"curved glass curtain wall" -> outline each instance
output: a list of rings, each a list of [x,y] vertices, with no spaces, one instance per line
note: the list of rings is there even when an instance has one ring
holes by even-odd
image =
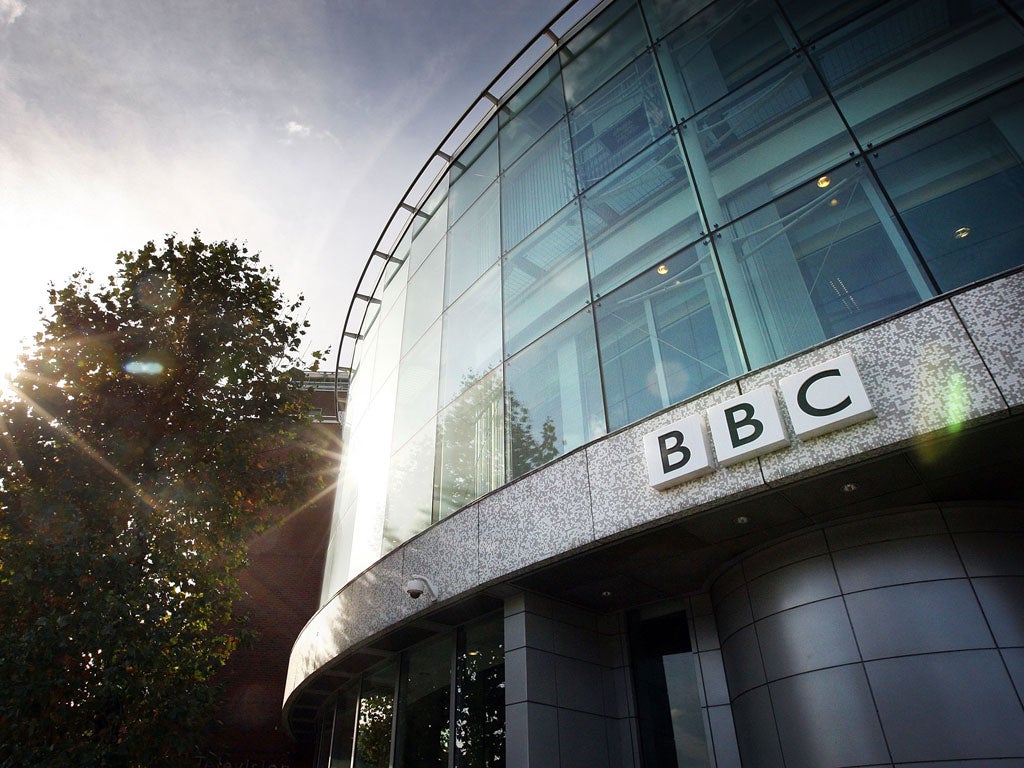
[[[413,215],[379,279],[356,343],[345,429],[345,459],[324,588],[325,598],[394,546],[478,497],[571,449],[750,370],[1024,261],[1024,34],[1019,7],[994,0],[907,0],[834,4],[795,0],[691,2],[616,0],[567,40],[496,108]]]

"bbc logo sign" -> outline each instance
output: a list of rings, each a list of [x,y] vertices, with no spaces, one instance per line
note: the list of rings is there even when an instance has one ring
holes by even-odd
[[[874,413],[851,355],[847,353],[827,362],[778,380],[778,389],[797,438],[804,440],[874,417]],[[790,441],[783,424],[775,387],[766,386],[714,406],[705,413],[718,466],[729,466],[788,446]],[[651,487],[663,490],[714,471],[707,434],[701,414],[694,414],[644,436],[644,449]]]

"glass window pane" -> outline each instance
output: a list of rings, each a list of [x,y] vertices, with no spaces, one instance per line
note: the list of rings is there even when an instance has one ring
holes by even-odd
[[[445,287],[445,305],[449,305],[500,257],[499,203],[498,184],[494,184],[460,220],[453,226],[448,235],[447,257]]]
[[[443,342],[441,372],[441,405],[448,403],[500,363],[502,357],[500,273],[500,265],[496,265],[446,311],[443,320]]]
[[[856,147],[815,73],[804,59],[795,56],[719,102],[683,126],[682,134],[696,185],[701,194],[711,226],[723,225],[797,185],[816,172],[833,166],[848,158]]]
[[[805,185],[716,234],[715,242],[735,309],[750,364],[757,368],[829,338],[890,315],[933,294],[932,288],[869,174],[853,163]]]
[[[440,459],[439,517],[443,518],[504,483],[504,445],[502,375],[499,367],[459,397],[441,414],[439,435]]]
[[[955,0],[948,2],[909,0],[888,4],[822,40],[812,50],[812,55],[855,134],[867,147],[905,131],[1020,76],[1024,69],[1024,31],[995,0]]]
[[[542,334],[589,303],[588,278],[579,208],[576,204],[571,204],[503,258],[504,329],[507,355],[513,354]]]
[[[393,300],[389,313],[380,320],[380,328],[373,374],[373,391],[377,391],[388,377],[395,371],[399,360],[401,347],[401,336],[404,324],[405,294],[403,290],[399,297]],[[403,269],[399,274],[405,274]]]
[[[352,753],[357,704],[357,686],[350,685],[347,689],[343,689],[339,694],[335,709],[330,751],[330,768],[350,768],[352,759]]]
[[[450,732],[449,717],[454,637],[450,634],[436,639],[407,652],[404,657],[399,714],[399,736],[397,740],[395,765],[399,768],[447,768]]]
[[[838,28],[850,20],[864,15],[889,0],[845,0],[841,2],[829,3],[818,0],[778,0],[802,41],[810,42]]]
[[[509,480],[514,478],[606,433],[592,312],[585,310],[561,325],[508,361],[505,368],[508,459]]]
[[[876,154],[878,172],[942,292],[950,290],[1024,263],[1024,170],[1020,158],[1024,156],[1024,88],[1016,88],[881,148]]]
[[[673,132],[586,193],[581,199],[590,268],[595,295],[602,295],[701,236],[703,229],[680,149],[677,135]]]
[[[456,696],[454,726],[455,738],[455,768],[503,768],[505,762],[504,619],[500,612],[490,617],[465,627],[460,632],[456,679]]]
[[[448,215],[447,184],[442,182],[441,186],[428,198],[414,224],[414,235],[410,255],[410,275],[414,274],[432,251],[438,242],[442,240],[448,226]],[[435,199],[439,192],[443,192],[444,196],[439,200]]]
[[[445,241],[442,239],[419,269],[410,278],[407,291],[402,346],[403,355],[418,341],[424,332],[440,315],[443,307],[445,254]]]
[[[747,0],[743,2],[714,4],[689,22],[658,46],[657,50],[677,119],[689,117],[759,74],[788,55],[795,42],[772,0]]]
[[[394,449],[400,447],[437,411],[439,371],[441,344],[441,322],[437,321],[407,356],[402,360],[399,373],[394,434]]]
[[[633,0],[618,0],[560,49],[567,105],[571,108],[581,102],[622,67],[648,46],[648,39],[638,9]]]
[[[647,54],[633,62],[571,114],[570,119],[579,188],[586,189],[666,132],[671,124],[663,90],[651,55]]]
[[[387,512],[385,518],[383,551],[388,552],[428,527],[433,520],[435,459],[436,453],[436,420],[432,419],[392,456],[388,484]]]
[[[574,167],[567,123],[563,120],[522,156],[501,179],[501,220],[503,249],[509,250],[574,197],[576,192]]]
[[[681,611],[648,618],[630,617],[630,642],[641,747],[646,765],[706,768],[710,765],[699,694],[695,655],[691,648],[686,614]]]
[[[395,661],[389,661],[363,676],[360,694],[356,741],[353,768],[388,768],[390,760],[391,737],[394,706],[394,693],[397,669]]]
[[[467,210],[486,188],[497,178],[498,168],[497,120],[493,119],[464,151],[452,163],[450,175],[449,221],[454,222]]]
[[[605,297],[596,305],[598,336],[608,413],[609,429],[616,429],[708,389],[743,372],[737,344],[710,247],[699,242]]]
[[[514,95],[504,104],[499,114],[501,126],[499,138],[502,171],[506,169],[530,146],[564,116],[566,112],[558,58],[552,58]]]
[[[659,40],[683,22],[708,5],[711,0],[640,0],[653,38]]]

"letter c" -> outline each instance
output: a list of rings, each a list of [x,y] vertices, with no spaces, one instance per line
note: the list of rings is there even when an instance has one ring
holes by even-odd
[[[824,408],[818,408],[810,404],[806,398],[811,385],[824,378],[842,376],[841,371],[837,369],[827,369],[810,376],[800,387],[797,394],[797,403],[801,410],[811,416],[822,417],[833,415],[852,405],[851,397],[847,396],[836,405]]]

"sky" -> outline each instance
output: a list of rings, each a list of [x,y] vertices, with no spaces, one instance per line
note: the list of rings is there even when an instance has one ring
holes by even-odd
[[[345,314],[360,271],[396,203],[434,147],[490,80],[565,4],[561,0],[73,0],[0,0],[0,372],[9,366],[24,339],[36,332],[49,283],[60,285],[82,267],[103,278],[113,271],[115,255],[173,233],[244,242],[273,267],[288,299],[304,295],[310,349],[330,348],[332,365]]]

